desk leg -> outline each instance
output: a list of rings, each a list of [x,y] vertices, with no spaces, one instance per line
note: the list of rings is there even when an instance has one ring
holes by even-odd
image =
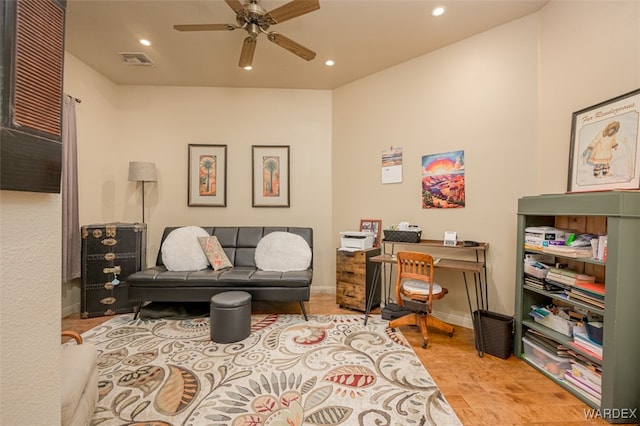
[[[365,327],[367,325],[368,319],[371,309],[378,284],[380,280],[380,267],[381,263],[376,263],[374,271],[373,281],[371,287],[367,300],[366,305],[364,323]]]
[[[468,286],[467,276],[465,272],[463,272],[464,282],[468,301],[469,309],[471,316],[474,333],[474,345],[477,345],[476,349],[479,357],[484,357],[484,351],[483,353],[484,344],[483,340],[481,320],[479,312],[478,326],[478,330],[476,330],[475,318],[473,314],[473,310],[470,297]],[[476,292],[476,303],[478,303],[477,286],[477,281],[474,273],[474,285]],[[480,306],[478,306],[478,312],[480,310]]]

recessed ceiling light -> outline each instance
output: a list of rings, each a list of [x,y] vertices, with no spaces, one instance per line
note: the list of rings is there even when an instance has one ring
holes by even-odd
[[[243,69],[248,71],[252,70],[252,66],[247,66],[243,67]]]
[[[140,44],[141,44],[145,46],[150,46],[151,44],[152,43],[148,40],[144,39],[141,39],[139,40]]]
[[[431,13],[432,16],[440,16],[444,14],[446,10],[447,9],[443,6],[438,6],[433,9]]]
[[[332,60],[327,60],[326,62],[325,60],[325,65],[328,66],[332,66],[336,63]]]

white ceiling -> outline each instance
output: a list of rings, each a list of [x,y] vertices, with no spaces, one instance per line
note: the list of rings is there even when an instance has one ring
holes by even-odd
[[[245,31],[178,32],[173,29],[173,24],[235,23],[235,14],[223,0],[67,0],[65,47],[67,51],[115,83],[126,85],[158,85],[313,89],[332,89],[427,53],[539,10],[548,1],[500,0],[496,1],[470,0],[427,1],[423,0],[320,0],[320,10],[274,25],[270,28],[316,52],[316,58],[308,62],[269,41],[265,35],[259,36],[251,72],[237,67]],[[144,52],[155,64],[151,67],[126,65],[120,57],[119,52]],[[263,0],[259,3],[268,11],[285,4],[288,0]],[[448,11],[440,18],[431,17],[430,12],[435,5],[445,5]],[[153,42],[148,48],[138,43],[141,37]],[[323,64],[329,58],[337,63],[331,68]]]

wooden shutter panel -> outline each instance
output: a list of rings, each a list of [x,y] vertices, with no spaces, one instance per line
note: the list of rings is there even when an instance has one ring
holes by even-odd
[[[58,140],[61,136],[62,99],[63,92],[62,85],[64,33],[64,10],[57,4],[49,0],[22,0],[17,2],[14,105],[13,124],[16,128],[25,127],[55,136]]]

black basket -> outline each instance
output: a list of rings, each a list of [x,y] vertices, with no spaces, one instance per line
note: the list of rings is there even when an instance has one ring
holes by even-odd
[[[420,242],[421,236],[421,231],[387,230],[383,230],[384,236],[385,241],[396,242],[416,243]]]
[[[503,359],[509,358],[512,352],[512,344],[513,338],[512,333],[514,318],[497,313],[484,310],[477,310],[473,312],[476,345],[476,349]],[[482,336],[482,341],[479,337]]]

